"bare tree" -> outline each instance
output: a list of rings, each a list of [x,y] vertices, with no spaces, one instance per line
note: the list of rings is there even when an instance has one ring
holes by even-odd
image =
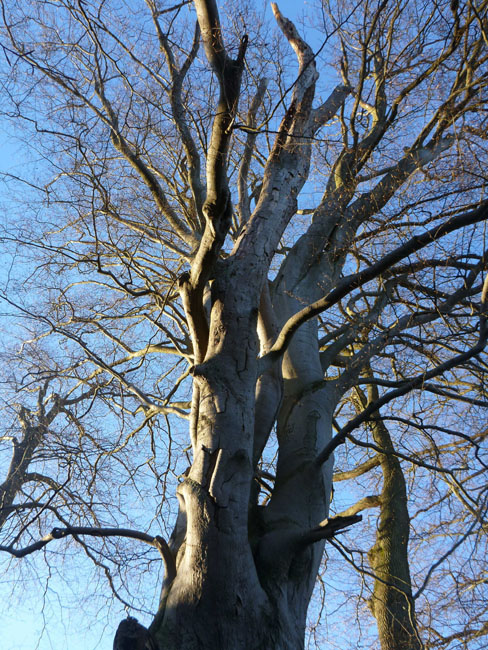
[[[165,570],[160,602],[145,638],[162,648],[303,648],[308,609],[327,546],[363,579],[383,650],[445,646],[460,640],[476,649],[486,632],[481,597],[467,619],[460,590],[455,630],[438,629],[429,607],[448,608],[440,595],[449,582],[484,593],[479,560],[466,570],[465,557],[482,558],[487,494],[479,474],[486,466],[480,446],[485,431],[468,423],[486,407],[483,352],[486,344],[486,198],[487,2],[322,2],[308,38],[272,4],[277,31],[251,5],[220,12],[214,0],[168,4],[154,0],[123,6],[86,0],[20,3],[2,1],[5,113],[32,134],[43,163],[30,175],[13,178],[33,194],[24,218],[4,227],[3,244],[30,260],[17,295],[7,285],[2,298],[33,328],[29,339],[57,359],[57,371],[43,377],[36,411],[18,410],[25,437],[50,460],[42,435],[58,417],[79,439],[70,471],[61,483],[59,466],[51,465],[49,490],[72,496],[56,509],[38,497],[33,522],[15,522],[12,496],[5,497],[3,550],[19,558],[72,537],[106,574],[113,592],[127,604],[138,596],[127,584],[121,591],[107,563],[123,568],[126,539],[159,551]],[[151,506],[143,520],[116,494],[128,484]],[[25,453],[16,473],[24,479],[34,456]],[[21,495],[8,472],[3,493]],[[365,510],[374,512],[373,529],[359,523]],[[347,492],[332,488],[361,479]],[[61,390],[47,393],[50,382],[59,382]],[[423,542],[443,532],[429,548]]]

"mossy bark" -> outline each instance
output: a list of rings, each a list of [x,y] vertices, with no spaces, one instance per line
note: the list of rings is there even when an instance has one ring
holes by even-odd
[[[394,448],[388,429],[377,412],[372,428],[374,442],[386,452],[380,455],[380,463],[383,475],[383,487],[381,495],[380,517],[375,543],[368,555],[371,567],[375,574],[374,592],[370,602],[371,610],[376,620],[382,650],[420,650],[424,647],[419,635],[416,619],[408,557],[408,548],[410,521],[408,511],[406,482],[401,465]],[[371,387],[369,393],[369,402],[378,398],[376,387]]]

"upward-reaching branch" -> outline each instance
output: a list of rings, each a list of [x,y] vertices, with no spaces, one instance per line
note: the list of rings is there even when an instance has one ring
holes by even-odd
[[[188,124],[187,116],[182,96],[183,83],[188,72],[198,53],[200,41],[200,28],[197,21],[196,25],[192,47],[184,63],[178,68],[172,49],[167,36],[162,30],[159,20],[160,13],[152,0],[146,0],[149,5],[161,48],[164,52],[170,73],[171,81],[169,92],[172,112],[176,127],[180,136],[187,159],[188,165],[188,180],[195,205],[195,210],[201,223],[203,218],[202,211],[204,196],[204,190],[201,179],[201,166],[199,153]],[[199,222],[198,227],[204,228]]]
[[[230,58],[225,50],[217,7],[215,0],[194,0],[207,59],[216,75],[219,83],[219,98],[212,129],[209,148],[207,154],[207,194],[204,206],[204,211],[207,222],[215,232],[229,227],[225,220],[230,217],[229,193],[227,175],[227,156],[232,124],[237,110],[244,59],[248,41],[247,34],[242,37],[236,60]]]
[[[299,66],[298,76],[294,85],[291,102],[281,122],[264,170],[262,187],[257,205],[236,244],[234,249],[242,261],[252,258],[257,258],[269,263],[284,230],[297,209],[297,196],[303,185],[308,174],[311,151],[310,140],[317,127],[316,117],[323,120],[323,115],[312,115],[312,107],[318,75],[313,50],[300,36],[293,23],[282,15],[277,5],[273,2],[272,7],[277,23],[297,55]],[[341,102],[332,101],[324,113],[332,118],[332,109],[337,110],[345,96],[339,92]],[[268,268],[261,266],[258,281],[262,280],[262,272]]]
[[[205,229],[189,274],[185,274],[180,281],[180,291],[192,334],[194,344],[195,362],[200,363],[205,355],[208,339],[208,327],[203,302],[203,297],[205,286],[212,273],[231,223],[232,210],[227,175],[227,158],[233,123],[237,111],[242,73],[248,40],[247,34],[242,37],[236,60],[230,58],[225,50],[217,7],[214,0],[195,0],[195,5],[206,56],[219,82],[219,97],[212,128],[206,163],[207,173],[207,182],[206,195],[202,210],[205,221]]]

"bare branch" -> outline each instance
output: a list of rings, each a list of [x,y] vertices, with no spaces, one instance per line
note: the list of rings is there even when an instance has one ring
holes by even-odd
[[[81,526],[70,526],[63,528],[53,528],[50,533],[38,541],[26,547],[20,549],[16,549],[10,546],[0,546],[0,551],[6,552],[18,558],[22,558],[43,548],[52,541],[62,539],[68,536],[84,535],[103,538],[120,537],[134,539],[143,542],[156,548],[160,553],[164,561],[167,575],[175,577],[176,573],[176,568],[174,558],[165,540],[160,535],[154,536],[136,530],[121,528],[100,528]]]
[[[321,313],[335,304],[354,289],[358,288],[381,274],[403,259],[453,231],[484,220],[488,218],[488,201],[483,201],[477,209],[448,219],[444,224],[435,227],[421,235],[417,235],[369,267],[338,282],[337,286],[328,295],[305,308],[290,318],[282,329],[275,343],[269,352],[261,358],[260,371],[262,372],[272,363],[282,356],[289,344],[293,335],[300,325]]]
[[[357,514],[339,515],[326,519],[315,528],[302,535],[299,544],[307,545],[325,539],[334,538],[338,533],[346,532],[350,526],[361,521],[362,521],[362,516]]]

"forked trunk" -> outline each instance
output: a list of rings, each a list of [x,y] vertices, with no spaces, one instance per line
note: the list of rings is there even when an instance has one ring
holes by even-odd
[[[327,516],[330,474],[313,467],[313,459],[330,435],[331,407],[322,391],[310,395],[301,393],[313,378],[319,378],[318,349],[294,374],[293,353],[298,354],[309,339],[308,329],[298,336],[289,355],[284,378],[285,398],[278,420],[280,454],[273,497],[266,507],[258,504],[251,492],[256,470],[253,458],[258,351],[256,320],[259,295],[257,290],[246,296],[232,291],[233,280],[223,273],[213,282],[209,342],[204,361],[193,369],[195,398],[193,403],[194,463],[178,489],[180,515],[171,544],[176,560],[176,578],[165,587],[160,611],[151,629],[161,648],[296,650],[303,647],[307,610],[323,549],[323,541],[311,544],[302,540],[304,534]],[[268,404],[274,412],[279,404]]]

